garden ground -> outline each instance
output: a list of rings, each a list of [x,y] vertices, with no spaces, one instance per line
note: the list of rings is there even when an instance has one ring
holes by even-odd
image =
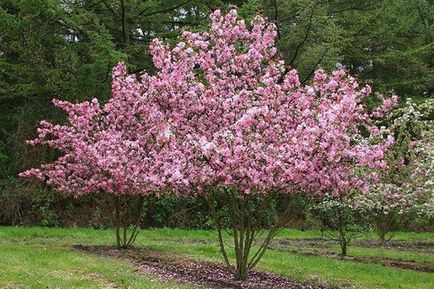
[[[386,245],[382,245],[375,241],[376,236],[370,232],[359,237],[349,249],[349,256],[343,259],[338,256],[339,248],[336,243],[322,240],[320,232],[312,231],[283,230],[277,237],[249,281],[244,284],[234,281],[220,263],[220,255],[213,231],[159,229],[142,231],[137,240],[135,250],[119,251],[113,248],[114,236],[113,230],[0,227],[0,288],[256,288],[345,288],[434,288],[434,233],[397,233],[393,241]]]

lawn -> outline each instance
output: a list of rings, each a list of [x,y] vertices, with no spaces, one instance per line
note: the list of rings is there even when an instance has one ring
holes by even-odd
[[[133,263],[123,260],[89,254],[74,249],[73,245],[113,245],[115,236],[111,230],[44,228],[0,227],[0,288],[197,288],[174,279],[170,279],[163,281],[152,273],[137,269]],[[345,288],[351,287],[362,288],[434,288],[434,273],[403,269],[371,263],[362,263],[315,255],[308,256],[293,251],[300,247],[288,245],[288,250],[269,250],[260,263],[258,269],[286,276],[295,280],[326,284],[330,287]],[[214,241],[215,233],[211,231],[168,229],[143,230],[136,241],[136,247],[168,253],[180,259],[187,258],[194,258],[198,260],[220,262],[220,257],[217,245]],[[375,257],[423,262],[434,266],[434,254],[432,249],[414,251],[410,248],[403,250],[385,247],[371,248],[356,245],[349,248],[349,254],[356,257]],[[319,232],[311,231],[284,230],[277,236],[278,240],[301,240],[310,239],[318,241]],[[407,233],[403,232],[396,235],[396,239],[405,242],[422,241],[433,246],[434,233]],[[374,238],[373,234],[367,234],[359,238],[364,240]],[[336,247],[332,246],[323,250],[336,251]],[[302,251],[316,248],[303,247]]]

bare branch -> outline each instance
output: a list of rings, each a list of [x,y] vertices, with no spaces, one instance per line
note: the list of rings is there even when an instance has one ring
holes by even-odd
[[[310,72],[302,82],[302,83],[306,83],[308,81],[315,71],[317,67],[322,61],[327,53],[329,49],[330,48],[326,48],[324,52],[319,59],[312,68]]]
[[[146,17],[151,16],[156,14],[169,12],[177,9],[193,1],[191,0],[187,0],[177,5],[172,7],[159,10],[147,13],[146,12],[145,14],[146,10],[144,10],[137,14],[137,16],[141,16]]]
[[[274,0],[274,22],[276,26],[277,34],[278,39],[281,39],[281,34],[279,24],[278,17],[278,13],[277,0]]]
[[[313,21],[313,17],[318,3],[316,0],[312,8],[309,18],[309,22],[303,39],[297,46],[294,54],[289,64],[291,67],[292,65],[296,59],[301,48],[305,43],[310,33]]]

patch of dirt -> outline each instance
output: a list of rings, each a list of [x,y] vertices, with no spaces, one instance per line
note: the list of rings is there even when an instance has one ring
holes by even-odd
[[[434,253],[434,241],[412,241],[392,240],[384,242],[377,240],[360,240],[354,242],[354,245],[365,247],[380,247],[389,249],[393,249],[409,251],[429,253]]]
[[[222,289],[284,289],[314,289],[327,288],[323,285],[315,285],[298,282],[285,277],[265,272],[255,271],[251,271],[246,281],[239,281],[235,279],[233,275],[225,266],[216,263],[187,259],[179,259],[165,253],[134,248],[127,250],[120,250],[111,246],[88,246],[76,245],[74,248],[83,252],[116,258],[126,259],[133,262],[139,270],[152,273],[163,280],[173,279],[196,286],[205,286]]]
[[[178,239],[164,238],[154,238],[151,240],[159,242],[168,242],[186,244],[211,244],[216,243],[216,240],[214,239],[204,239],[190,238],[186,239],[182,238]]]
[[[329,248],[337,245],[337,242],[333,240],[329,240],[320,238],[293,239],[289,238],[279,238],[273,240],[273,243],[283,246],[288,246],[303,247],[324,248]]]
[[[373,248],[379,248],[394,249],[404,251],[409,251],[427,253],[434,253],[434,241],[411,241],[393,240],[385,242],[381,242],[380,240],[355,240],[352,244],[356,246],[362,247]],[[324,239],[320,238],[293,239],[289,238],[280,238],[275,240],[272,242],[281,245],[287,245],[299,247],[329,248],[338,245],[338,241]]]
[[[426,262],[420,262],[412,260],[399,259],[380,257],[362,257],[348,256],[344,257],[326,250],[338,245],[337,241],[320,238],[300,238],[296,239],[286,238],[280,238],[273,240],[270,250],[277,250],[310,256],[320,256],[340,259],[362,263],[372,263],[405,269],[427,272],[434,272],[434,264]],[[393,240],[386,242],[382,242],[378,240],[359,240],[352,242],[354,246],[373,248],[381,248],[427,253],[434,253],[434,242],[428,241],[409,241]],[[216,242],[210,239],[183,239],[181,240],[175,239],[170,242],[189,244],[208,244]],[[165,239],[160,239],[163,241],[169,241]]]
[[[381,257],[370,257],[342,256],[338,254],[329,252],[325,252],[318,250],[305,250],[286,248],[278,247],[274,246],[270,246],[269,249],[273,250],[289,252],[297,254],[308,256],[319,256],[344,260],[361,263],[379,264],[385,266],[395,267],[399,268],[424,272],[434,272],[434,264],[426,262],[420,262],[412,260],[397,259]]]

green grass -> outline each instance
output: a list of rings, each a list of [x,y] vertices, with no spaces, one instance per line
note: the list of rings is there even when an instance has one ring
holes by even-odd
[[[394,235],[392,240],[411,241],[434,241],[434,232],[417,232],[419,233],[411,232],[396,232]],[[276,238],[292,238],[296,239],[305,238],[319,238],[322,236],[320,231],[316,230],[303,231],[292,229],[284,229],[279,232]],[[378,235],[374,232],[363,232],[355,239],[364,240],[378,240]]]
[[[0,288],[154,288],[158,289],[171,288],[183,288],[187,289],[192,287],[173,282],[163,282],[152,275],[137,271],[131,263],[121,260],[112,261],[108,258],[100,257],[78,252],[72,249],[71,245],[79,242],[93,244],[111,244],[112,232],[108,231],[99,231],[88,229],[57,229],[35,228],[10,228],[0,227]]]
[[[410,261],[425,262],[434,264],[434,254],[427,253],[423,252],[418,252],[410,251],[385,248],[369,248],[354,246],[350,246],[349,249],[348,254],[352,256],[369,257],[376,257],[383,258],[398,259]],[[340,253],[340,247],[334,247],[333,250],[336,253]]]
[[[175,282],[163,283],[152,275],[136,271],[133,265],[128,262],[90,255],[72,250],[73,244],[93,245],[113,245],[115,236],[111,230],[43,228],[0,227],[0,288],[111,288],[106,284],[114,284],[120,288],[190,288]],[[352,285],[358,288],[433,288],[434,274],[381,266],[376,264],[364,264],[324,257],[312,256],[307,257],[299,254],[269,250],[259,265],[259,269],[281,274],[297,280],[306,280],[314,282],[325,282],[333,286],[346,288]],[[200,243],[187,241],[192,240],[214,240],[216,234],[212,231],[159,229],[142,231],[137,240],[137,246],[171,253],[181,258],[188,257],[219,262],[220,258],[218,247],[215,242]],[[434,263],[434,254],[419,252],[403,251],[381,248],[349,247],[349,254],[364,256],[377,256],[421,261]],[[310,231],[285,230],[279,233],[278,238],[316,238],[320,236],[320,232]],[[403,232],[396,235],[396,239],[409,240],[434,240],[434,233],[409,233]],[[368,233],[361,238],[374,238],[376,236]]]
[[[325,282],[332,286],[348,288],[350,284],[360,288],[433,288],[434,280],[434,274],[381,266],[377,264],[365,264],[323,257],[309,256],[307,257],[302,255],[278,251],[273,251],[269,250],[264,257],[259,265],[260,269],[281,274],[300,281],[307,280],[313,280],[319,282]],[[184,244],[165,242],[156,243],[148,242],[147,247],[157,250],[166,251],[206,260],[219,261],[220,258],[217,246],[201,244]]]
[[[1,245],[0,250],[0,288],[112,288],[112,283],[123,288],[189,288],[187,287],[182,287],[173,283],[162,284],[150,275],[138,274],[130,264],[125,261],[117,260],[114,262],[106,258],[86,255],[61,248],[51,247],[38,247],[19,245]]]

